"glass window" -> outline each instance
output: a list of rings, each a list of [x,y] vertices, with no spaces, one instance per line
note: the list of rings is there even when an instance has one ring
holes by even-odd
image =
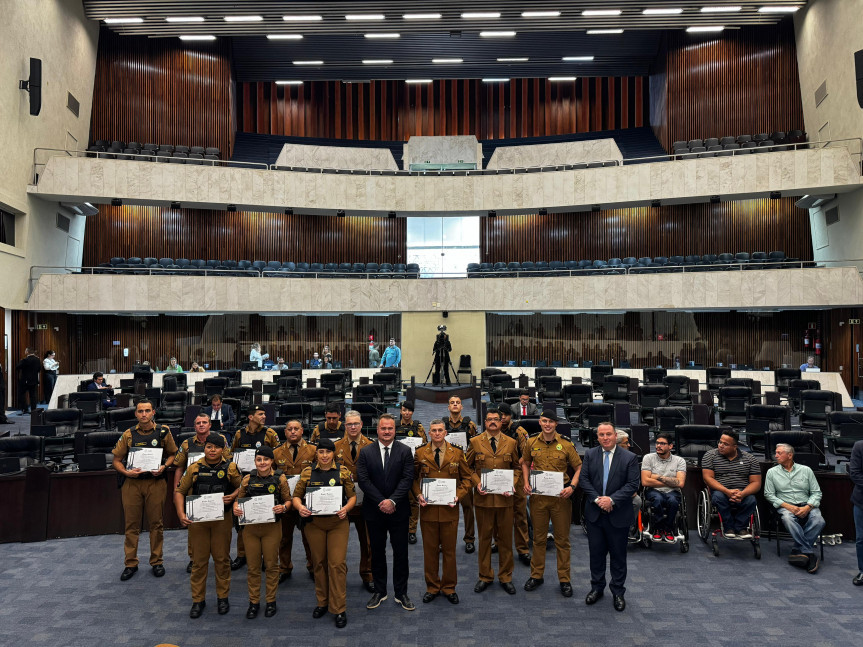
[[[4,210],[0,209],[0,243],[6,244],[11,246],[15,246],[15,215]]]
[[[420,267],[421,277],[444,275],[452,277],[466,276],[466,268],[469,263],[479,262],[479,216],[464,216],[462,217],[409,217],[407,225],[407,245],[408,263],[417,263]]]

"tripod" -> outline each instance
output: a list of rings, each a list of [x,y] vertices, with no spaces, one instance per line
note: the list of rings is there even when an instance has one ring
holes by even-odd
[[[428,373],[423,384],[426,386],[432,373],[437,366],[441,366],[444,379],[448,378],[449,372],[451,370],[457,385],[461,386],[457,373],[453,367],[449,357],[449,353],[440,348],[435,351],[435,358],[431,365]]]

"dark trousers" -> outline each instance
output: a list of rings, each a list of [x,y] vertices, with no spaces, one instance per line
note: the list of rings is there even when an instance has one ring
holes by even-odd
[[[595,522],[587,521],[587,526],[590,560],[591,586],[592,590],[603,591],[606,585],[606,556],[610,556],[610,564],[611,582],[609,587],[613,595],[624,595],[627,570],[626,556],[628,532],[628,528],[618,528],[612,525],[607,514],[601,514]]]
[[[38,382],[34,383],[28,383],[22,380],[19,383],[19,408],[24,412],[28,412],[27,401],[27,397],[29,397],[29,410],[34,411],[37,409],[38,399]]]
[[[400,514],[389,515],[381,513],[375,513],[373,517],[366,517],[367,527],[371,549],[372,573],[376,592],[385,595],[387,591],[387,572],[386,542],[388,533],[393,553],[393,581],[394,593],[398,597],[407,593],[407,586],[409,571],[408,548],[408,536],[409,508]]]
[[[668,492],[664,492],[651,488],[647,488],[644,493],[651,509],[653,524],[652,530],[674,530],[674,522],[680,506],[681,496],[680,492],[676,490]]]
[[[57,376],[54,372],[43,372],[43,394],[45,405],[50,402],[56,382]]]

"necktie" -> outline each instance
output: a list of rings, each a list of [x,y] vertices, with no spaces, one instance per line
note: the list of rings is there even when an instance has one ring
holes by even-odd
[[[292,447],[293,461],[296,461],[298,452],[298,447],[295,443]]]
[[[435,450],[435,460],[437,464],[438,468],[440,468],[441,464],[441,460],[440,455],[441,451],[439,448]]]
[[[492,437],[491,441],[492,449],[493,453],[496,453],[497,445],[496,439]]]
[[[216,414],[216,420],[220,421],[221,414],[221,410],[218,410]]]
[[[352,441],[351,444],[351,452],[352,460],[356,461],[357,453],[357,445],[356,441]]]
[[[603,497],[606,493],[606,488],[609,474],[610,464],[610,451],[604,451],[603,476]]]
[[[522,416],[527,416],[526,406],[524,404],[522,407]]]
[[[385,450],[385,454],[383,464],[384,469],[385,473],[386,473],[388,469],[389,457],[389,453],[390,447],[386,445]]]

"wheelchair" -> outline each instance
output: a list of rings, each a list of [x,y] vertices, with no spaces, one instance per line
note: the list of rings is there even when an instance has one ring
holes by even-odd
[[[657,542],[653,537],[653,523],[651,507],[642,490],[642,508],[638,519],[640,530],[640,542],[643,547],[650,549],[656,543],[678,545],[681,553],[687,553],[689,549],[689,531],[687,519],[686,498],[682,494],[679,508],[673,524],[674,536],[674,542],[661,541]]]
[[[698,526],[698,534],[703,542],[711,541],[711,545],[714,556],[719,557],[718,538],[726,539],[723,521],[713,505],[709,488],[704,488],[698,495],[697,522]],[[750,518],[748,530],[753,538],[747,540],[752,543],[755,559],[761,559],[760,535],[761,523],[757,506]],[[714,519],[719,519],[719,527],[711,531],[711,524]]]

